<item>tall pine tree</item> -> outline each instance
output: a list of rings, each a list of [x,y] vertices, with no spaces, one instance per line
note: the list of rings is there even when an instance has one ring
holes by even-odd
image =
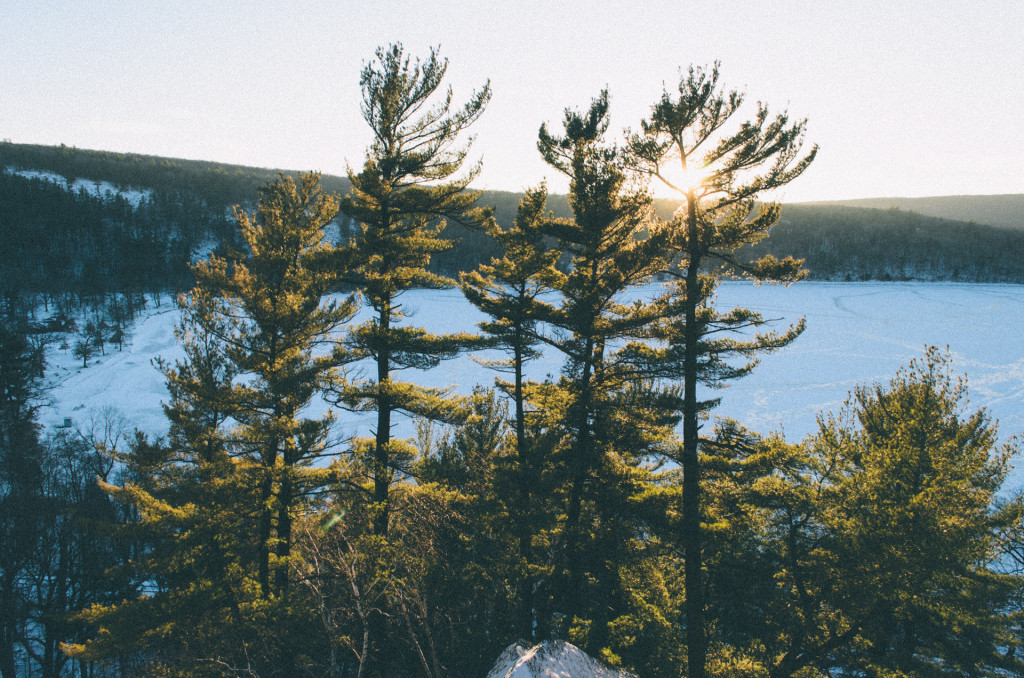
[[[250,256],[230,263],[213,258],[196,266],[197,285],[213,291],[225,302],[222,312],[231,319],[231,332],[224,337],[226,357],[243,373],[255,378],[235,387],[233,395],[242,448],[260,470],[261,502],[265,507],[260,518],[260,585],[265,595],[270,592],[270,551],[277,561],[273,587],[280,591],[287,587],[287,559],[292,545],[291,527],[294,508],[309,491],[326,482],[325,472],[312,466],[324,455],[332,414],[313,419],[302,416],[302,409],[330,383],[332,370],[340,363],[335,355],[316,352],[336,340],[334,333],[355,314],[355,300],[323,302],[340,272],[329,266],[334,259],[323,229],[337,216],[338,200],[322,193],[318,173],[302,174],[297,181],[283,175],[262,190],[255,215],[235,210]]]
[[[659,309],[641,300],[630,303],[623,296],[665,267],[666,232],[650,226],[650,195],[633,184],[620,150],[604,141],[609,122],[607,92],[602,92],[584,113],[566,109],[561,135],[552,134],[545,125],[540,128],[538,146],[544,161],[570,179],[569,203],[574,219],[547,222],[544,230],[566,255],[566,272],[548,271],[556,301],[535,304],[537,317],[548,329],[543,340],[567,358],[557,388],[564,412],[561,424],[566,435],[560,451],[564,473],[564,516],[549,588],[555,611],[570,620],[593,618],[588,649],[603,647],[608,612],[600,595],[587,595],[585,582],[594,581],[606,591],[615,572],[595,545],[602,541],[599,532],[615,528],[626,499],[639,485],[633,473],[648,450],[642,446],[622,445],[622,400],[632,389],[645,388],[644,375],[622,356],[619,346],[627,340],[647,337]],[[641,426],[652,429],[652,441],[665,424],[656,417]],[[618,487],[613,502],[605,491],[608,486]],[[598,598],[594,615],[584,611]],[[644,436],[633,437],[634,444]]]
[[[546,306],[542,298],[560,276],[555,267],[561,252],[545,247],[543,226],[551,217],[545,214],[546,187],[529,190],[520,202],[515,222],[509,230],[492,229],[493,236],[503,247],[502,255],[474,271],[461,274],[461,287],[467,299],[491,319],[478,324],[481,330],[496,340],[509,357],[497,360],[480,360],[484,365],[513,376],[511,382],[499,380],[498,385],[512,400],[514,411],[516,465],[512,469],[514,497],[511,511],[524,573],[516,589],[518,596],[517,632],[521,638],[532,638],[536,628],[533,615],[535,578],[530,569],[536,563],[531,540],[541,525],[535,495],[538,491],[542,469],[547,460],[541,458],[539,445],[527,436],[526,363],[540,356],[539,314]]]
[[[492,93],[488,83],[462,107],[453,110],[451,89],[436,98],[448,66],[433,48],[423,61],[406,56],[400,43],[376,50],[376,61],[365,65],[361,76],[362,114],[375,136],[360,173],[349,170],[352,192],[342,202],[342,211],[361,225],[352,244],[359,262],[354,277],[373,316],[350,333],[343,348],[348,360],[370,358],[375,366],[375,376],[350,383],[341,396],[347,407],[378,413],[374,439],[361,441],[358,446],[368,453],[373,502],[376,506],[375,533],[386,537],[389,523],[389,488],[412,453],[392,438],[393,414],[400,411],[430,417],[445,417],[447,408],[441,392],[394,379],[396,371],[412,368],[427,369],[465,349],[472,338],[466,334],[437,335],[402,323],[408,316],[399,298],[411,288],[443,289],[455,286],[455,281],[426,270],[432,254],[450,247],[452,242],[439,237],[448,219],[479,226],[491,219],[486,211],[472,208],[480,193],[465,190],[479,171],[479,163],[458,178],[470,145],[456,147],[460,134],[480,117]]]
[[[460,134],[480,117],[492,93],[487,83],[460,108],[452,108],[453,92],[438,93],[448,66],[434,48],[423,61],[406,56],[400,43],[376,50],[376,59],[361,71],[362,113],[374,137],[359,174],[350,169],[351,193],[341,202],[344,213],[360,225],[351,245],[357,263],[353,278],[373,316],[354,329],[335,353],[347,360],[369,359],[374,365],[371,377],[344,383],[338,401],[352,410],[376,412],[375,436],[353,441],[359,468],[369,477],[355,482],[366,487],[373,515],[373,536],[386,544],[391,518],[393,484],[405,476],[416,454],[412,446],[391,436],[396,412],[449,421],[460,414],[458,404],[442,389],[430,389],[394,378],[403,369],[429,369],[471,347],[476,339],[468,333],[437,334],[406,324],[409,315],[399,298],[412,288],[447,289],[456,282],[427,270],[432,254],[448,249],[453,243],[440,237],[448,219],[477,227],[491,221],[490,212],[473,207],[480,193],[465,190],[479,171],[479,163],[458,177],[470,145],[458,146]],[[377,610],[366,620],[370,646],[361,664],[365,676],[387,676],[388,643],[385,613]]]
[[[718,64],[709,72],[692,68],[680,80],[676,94],[666,90],[636,134],[630,134],[628,147],[634,166],[674,190],[685,202],[667,226],[674,234],[673,248],[680,260],[671,269],[676,281],[663,301],[666,319],[654,336],[668,347],[662,350],[636,346],[637,355],[649,357],[653,372],[682,381],[683,441],[678,460],[684,470],[683,513],[689,677],[704,678],[707,656],[701,525],[700,417],[716,403],[698,399],[697,383],[714,387],[748,372],[755,366],[754,355],[790,344],[803,329],[802,321],[782,334],[768,332],[743,340],[729,335],[730,331],[760,328],[767,321],[759,314],[743,308],[721,313],[712,304],[723,267],[761,282],[792,282],[803,276],[798,261],[767,256],[756,262],[743,262],[736,254],[737,249],[765,238],[779,216],[778,203],[758,204],[755,199],[792,181],[806,169],[815,156],[817,147],[802,155],[805,121],[791,123],[785,113],[771,117],[766,106],[758,103],[753,119],[739,124],[736,131],[726,131],[740,110],[744,96],[736,91],[723,91],[718,84]],[[730,357],[744,361],[739,365],[729,364]]]
[[[186,358],[172,366],[161,362],[172,398],[166,410],[172,427],[167,446],[140,441],[124,460],[132,472],[125,486],[104,488],[138,509],[143,523],[138,530],[148,538],[152,547],[134,563],[143,579],[156,582],[157,592],[122,604],[92,608],[82,617],[109,630],[74,651],[85,658],[104,658],[143,648],[179,670],[204,664],[230,669],[295,674],[301,647],[287,634],[303,621],[289,607],[289,568],[293,543],[293,519],[310,494],[327,484],[330,473],[322,463],[332,416],[306,417],[304,408],[333,381],[338,359],[328,347],[338,340],[331,335],[355,313],[355,300],[324,301],[336,278],[337,256],[325,239],[324,227],[337,215],[337,198],[323,195],[317,173],[279,178],[262,189],[255,215],[235,209],[248,252],[230,261],[213,257],[195,266],[196,289],[179,299],[184,318],[177,334]]]

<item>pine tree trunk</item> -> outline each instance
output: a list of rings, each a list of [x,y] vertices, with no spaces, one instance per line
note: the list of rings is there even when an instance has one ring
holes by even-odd
[[[378,390],[378,416],[373,465],[374,491],[374,503],[373,534],[386,540],[389,532],[389,503],[390,469],[389,450],[392,407],[388,394]],[[386,610],[373,610],[368,614],[367,623],[368,640],[367,649],[362,658],[360,673],[368,678],[387,678],[387,663],[389,639]],[[377,359],[377,384],[380,389],[390,384],[390,352],[386,335],[390,327],[390,303],[386,303],[379,315],[379,329],[384,338]]]
[[[514,395],[516,414],[516,428],[517,450],[520,467],[519,482],[519,495],[518,537],[520,558],[526,569],[520,584],[520,595],[518,616],[516,622],[518,635],[523,639],[532,641],[534,637],[534,604],[533,579],[528,570],[533,561],[532,542],[533,522],[529,519],[532,499],[532,488],[536,480],[537,472],[533,456],[527,448],[525,428],[525,409],[523,393],[523,359],[521,347],[516,345],[514,359],[515,378]]]
[[[564,594],[569,620],[582,608],[580,600],[582,593],[582,555],[580,551],[580,532],[584,487],[590,466],[591,444],[592,434],[589,420],[591,406],[593,358],[593,340],[591,336],[586,342],[586,352],[588,359],[583,369],[579,399],[574,405],[575,413],[574,417],[578,432],[570,460],[571,476],[571,484],[565,531],[566,587]]]
[[[390,339],[386,336],[390,328],[390,303],[386,303],[379,316],[379,326],[383,339],[377,359],[377,382],[379,390],[378,395],[378,414],[374,456],[374,500],[375,506],[374,535],[387,538],[389,529],[389,488],[390,484],[389,461],[389,452],[392,406],[389,395],[383,390],[390,385],[390,348],[388,344]]]
[[[270,592],[269,550],[272,522],[270,509],[266,506],[271,496],[273,481],[273,468],[264,466],[261,470],[263,475],[260,485],[259,549],[258,558],[258,576],[260,592],[264,599],[269,598]]]
[[[683,537],[688,668],[688,678],[705,678],[706,648],[702,570],[702,542],[700,530],[700,472],[698,450],[698,405],[696,389],[698,368],[697,361],[699,335],[696,316],[699,293],[699,269],[701,257],[694,196],[692,190],[688,196],[687,238],[689,255],[686,283],[683,428]]]
[[[280,484],[278,503],[277,536],[278,540],[276,551],[278,558],[285,559],[289,556],[292,544],[291,530],[292,524],[289,509],[293,500],[294,492],[290,462],[286,457]],[[284,593],[288,587],[288,565],[279,565],[275,574],[275,586],[277,593]],[[287,559],[280,562],[287,563]]]

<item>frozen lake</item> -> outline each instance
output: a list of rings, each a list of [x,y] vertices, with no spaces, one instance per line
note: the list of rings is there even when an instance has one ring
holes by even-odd
[[[818,412],[838,409],[855,385],[889,381],[899,367],[922,355],[926,344],[949,348],[955,371],[967,374],[971,409],[985,407],[999,422],[1001,439],[1024,432],[1024,286],[939,283],[799,283],[787,288],[730,282],[721,285],[716,303],[722,309],[743,305],[760,311],[768,318],[779,318],[778,329],[805,316],[808,328],[793,345],[765,357],[753,373],[715,394],[723,398],[716,415],[733,417],[755,431],[782,430],[789,440],[797,440],[814,431]],[[159,355],[172,361],[182,355],[171,333],[178,314],[166,305],[135,325],[131,347],[119,353],[115,349],[83,371],[79,362],[60,352],[53,353],[51,363],[56,368],[51,403],[41,414],[43,424],[54,425],[69,417],[80,427],[106,408],[116,408],[131,426],[159,435],[168,429],[159,403],[167,397],[162,378],[149,361]],[[456,290],[411,292],[401,299],[414,315],[411,322],[435,331],[469,330],[482,316]],[[477,383],[491,384],[494,374],[464,356],[428,373],[403,373],[400,377],[429,385],[450,386],[465,394]],[[341,414],[343,433],[366,435],[373,416]],[[535,378],[557,374],[562,363],[551,351],[530,367]],[[411,435],[411,427],[405,426],[398,434]]]
[[[801,283],[785,289],[738,284],[724,285],[718,299],[723,306],[746,304],[771,317],[794,318],[805,315],[808,329],[790,347],[765,357],[753,374],[732,384],[724,393],[719,413],[735,417],[756,430],[782,429],[790,439],[800,438],[814,430],[817,412],[840,408],[848,392],[856,385],[888,381],[900,367],[922,354],[926,344],[949,349],[955,371],[967,374],[971,408],[986,407],[999,421],[1003,438],[1024,431],[1024,287],[1008,285],[974,285],[931,283]]]

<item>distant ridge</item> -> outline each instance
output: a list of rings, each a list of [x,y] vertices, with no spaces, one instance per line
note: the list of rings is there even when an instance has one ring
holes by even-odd
[[[52,146],[1,141],[0,146],[0,172],[10,169],[47,171],[66,177],[69,184],[78,179],[108,182],[117,186],[172,192],[186,191],[214,204],[255,203],[259,188],[282,172],[294,176],[296,171],[254,167],[211,161],[173,158],[143,154],[84,149],[66,145]],[[322,182],[326,190],[344,193],[349,189],[348,179],[324,174]]]
[[[118,289],[128,285],[141,289],[183,289],[190,285],[189,261],[220,246],[228,250],[241,246],[231,206],[253,207],[260,188],[281,171],[213,162],[1,141],[0,146],[0,230],[6,247],[0,249],[0,291],[6,284],[42,292]],[[804,259],[811,278],[822,280],[910,280],[1024,283],[1024,194],[1006,195],[971,195],[786,203],[770,238],[739,254],[740,258],[770,254]],[[444,233],[455,245],[432,256],[431,270],[453,277],[476,268],[499,254],[499,246],[489,234],[451,221]],[[478,204],[491,207],[500,226],[512,225],[522,193],[485,189]],[[546,204],[556,217],[571,217],[567,196],[552,194]],[[322,175],[325,190],[343,195],[350,189],[347,177]],[[680,202],[656,198],[653,211],[662,219],[670,218]],[[332,237],[345,241],[357,225],[341,216]],[[113,197],[148,196],[124,209]],[[73,188],[94,184],[97,196]]]
[[[28,169],[46,170],[68,175],[73,179],[78,177],[108,181],[118,185],[179,190],[184,188],[220,203],[245,202],[255,199],[257,188],[281,172],[295,176],[297,171],[244,166],[213,161],[180,159],[140,154],[81,149],[75,147],[20,144],[0,141],[0,172],[4,165]],[[911,198],[905,197],[887,197],[786,203],[795,206],[840,206],[870,209],[898,209],[946,219],[1024,230],[1024,194],[996,194],[992,195],[956,195]],[[498,190],[485,190],[482,204],[494,205],[499,223],[507,225],[514,219],[516,206],[523,193]],[[326,189],[344,194],[348,189],[348,178],[323,174],[323,184]],[[565,195],[551,195],[548,204],[558,217],[570,215]],[[680,201],[659,199],[655,203],[656,212],[663,218],[669,217]]]
[[[792,204],[812,206],[842,206],[863,208],[886,209],[894,207],[904,211],[911,211],[930,216],[1020,230],[1024,230],[1024,194],[995,194],[993,195],[957,195],[910,198],[902,197],[889,197],[827,201],[814,201]]]

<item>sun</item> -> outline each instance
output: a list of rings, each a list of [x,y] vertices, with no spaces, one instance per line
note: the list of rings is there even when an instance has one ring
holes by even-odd
[[[680,164],[673,163],[660,168],[660,173],[664,180],[655,177],[651,183],[651,191],[656,197],[671,198],[679,198],[683,197],[680,192],[684,193],[699,189],[708,178],[709,174],[706,168],[701,167],[694,163],[684,169]]]

